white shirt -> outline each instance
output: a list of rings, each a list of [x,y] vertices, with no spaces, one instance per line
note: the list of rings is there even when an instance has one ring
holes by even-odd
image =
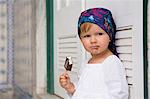
[[[128,99],[128,87],[126,79],[125,70],[125,69],[122,64],[120,60],[117,56],[113,55],[110,56],[108,56],[102,63],[94,64],[88,64],[87,61],[83,63],[81,67],[81,71],[79,75],[79,80],[76,86],[76,90],[73,95],[72,97],[71,95],[69,99]]]

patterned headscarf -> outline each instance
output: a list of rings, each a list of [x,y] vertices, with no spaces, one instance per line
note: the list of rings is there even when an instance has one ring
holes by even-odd
[[[105,31],[109,36],[111,40],[110,45],[109,43],[109,48],[114,54],[118,56],[118,54],[116,50],[115,42],[116,26],[111,13],[108,9],[102,8],[93,8],[86,10],[82,12],[79,18],[78,23],[78,33],[80,37],[80,27],[82,24],[87,22],[92,23],[97,25]]]

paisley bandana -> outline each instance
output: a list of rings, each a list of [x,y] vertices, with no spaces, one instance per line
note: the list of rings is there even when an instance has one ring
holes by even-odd
[[[78,23],[78,33],[80,37],[80,27],[82,24],[87,22],[92,23],[97,25],[105,31],[109,36],[111,40],[110,45],[109,43],[109,48],[114,54],[118,55],[116,49],[115,42],[116,26],[111,13],[110,10],[103,8],[93,8],[86,10],[82,12],[79,18]]]

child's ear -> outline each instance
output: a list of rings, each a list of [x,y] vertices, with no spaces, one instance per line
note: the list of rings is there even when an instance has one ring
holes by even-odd
[[[111,39],[109,37],[109,42],[111,42]]]

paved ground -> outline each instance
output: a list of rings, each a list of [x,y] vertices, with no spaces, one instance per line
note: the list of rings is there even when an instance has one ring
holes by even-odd
[[[13,96],[13,91],[12,90],[8,91],[7,90],[5,91],[0,91],[0,99],[14,99],[12,98]],[[55,99],[55,98],[54,97],[54,99]]]
[[[2,90],[1,92],[0,90],[0,99],[13,99],[13,90],[8,90],[10,91],[6,90]],[[55,95],[45,94],[41,95],[39,95],[37,99],[64,99]]]

